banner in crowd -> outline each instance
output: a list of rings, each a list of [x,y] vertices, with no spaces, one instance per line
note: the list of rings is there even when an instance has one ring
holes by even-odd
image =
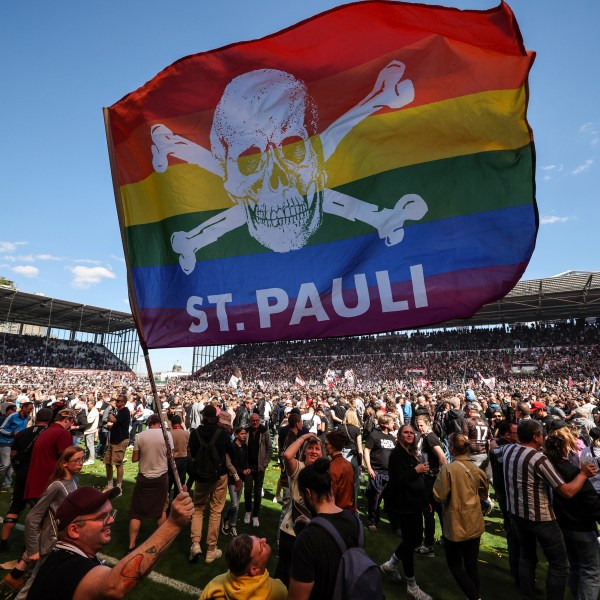
[[[265,38],[182,58],[105,111],[110,157],[130,283],[131,306],[145,346],[153,348],[328,337],[414,328],[472,315],[483,305],[503,297],[523,275],[534,248],[539,220],[534,194],[534,139],[527,122],[528,76],[535,54],[525,50],[515,18],[506,3],[482,12],[395,2],[373,1],[341,6]]]

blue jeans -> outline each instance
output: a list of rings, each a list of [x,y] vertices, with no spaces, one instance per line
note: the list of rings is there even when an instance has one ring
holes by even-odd
[[[568,561],[566,548],[561,530],[556,521],[535,522],[511,515],[519,543],[520,554],[519,562],[520,587],[523,600],[533,600],[535,596],[535,572],[537,564],[536,540],[540,544],[548,564],[548,569],[546,583],[546,591],[547,597],[556,600],[563,600],[565,592],[568,572]]]
[[[570,566],[570,571],[568,583],[573,599],[578,600],[597,600],[600,590],[600,548],[595,531],[582,532],[562,529]]]
[[[231,526],[237,527],[237,519],[239,508],[240,503],[244,489],[243,484],[237,492],[234,484],[229,484],[228,486],[230,498],[230,506],[226,514],[225,519]]]

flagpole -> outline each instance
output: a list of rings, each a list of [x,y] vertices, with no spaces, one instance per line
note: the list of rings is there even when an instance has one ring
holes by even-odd
[[[130,262],[127,258],[127,246],[125,236],[125,223],[121,193],[117,176],[115,155],[110,122],[109,108],[104,107],[103,112],[113,187],[124,252],[126,258],[129,299],[135,326],[138,334],[138,338],[142,349],[153,396],[155,411],[158,415],[166,449],[167,460],[171,470],[178,492],[182,492],[182,484],[180,480],[167,431],[162,414],[162,407],[159,403],[158,393],[151,365],[148,348],[142,331],[140,315],[130,270]]]
[[[159,416],[159,420],[166,448],[167,457],[178,492],[182,492],[182,484],[180,480],[172,450],[168,435],[167,429],[162,414],[162,406],[159,405],[158,391],[156,385],[150,360],[148,348],[143,343],[142,345],[146,367],[154,399],[155,411]]]

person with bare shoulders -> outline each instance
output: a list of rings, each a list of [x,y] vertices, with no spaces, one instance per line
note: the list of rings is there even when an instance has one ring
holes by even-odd
[[[194,512],[194,505],[188,493],[182,492],[174,499],[169,517],[146,541],[111,568],[102,564],[97,554],[111,539],[111,528],[115,521],[116,513],[109,499],[119,492],[112,488],[103,493],[93,487],[80,487],[66,497],[56,512],[58,542],[40,569],[29,591],[28,600],[99,600],[123,598],[147,576],[183,528],[188,525]]]

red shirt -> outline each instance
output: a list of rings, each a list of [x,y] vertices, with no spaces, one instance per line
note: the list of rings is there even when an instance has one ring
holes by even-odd
[[[65,449],[72,445],[72,436],[70,432],[57,423],[51,423],[47,429],[40,434],[34,444],[32,452],[30,468],[27,477],[24,495],[24,499],[39,499],[47,487],[48,481],[54,470],[59,457]]]

